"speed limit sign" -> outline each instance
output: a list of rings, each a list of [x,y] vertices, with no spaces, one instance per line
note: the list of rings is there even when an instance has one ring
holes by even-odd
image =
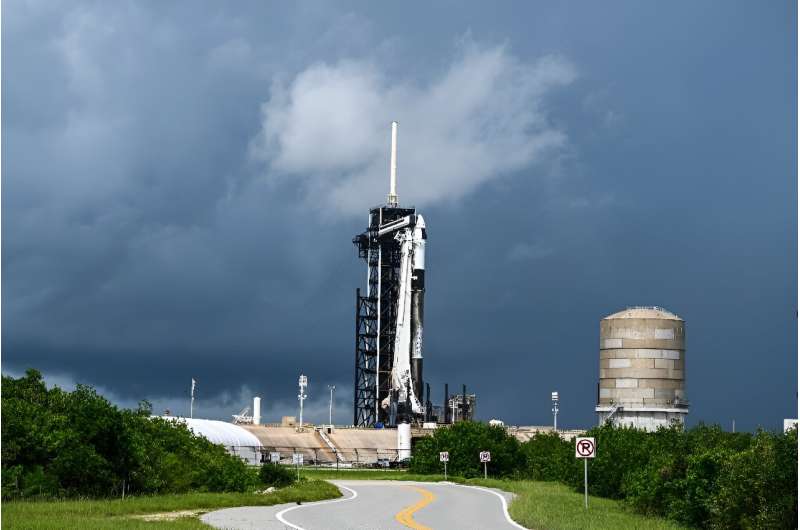
[[[444,465],[444,474],[445,482],[447,479],[447,464],[449,460],[449,452],[445,451],[439,453],[440,460]]]

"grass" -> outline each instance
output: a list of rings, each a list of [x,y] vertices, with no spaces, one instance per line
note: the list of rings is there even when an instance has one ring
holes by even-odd
[[[135,517],[139,515],[187,510],[202,513],[221,508],[241,506],[266,506],[290,502],[307,502],[333,498],[341,496],[339,490],[330,483],[320,480],[307,480],[267,495],[251,493],[197,493],[134,497],[122,500],[11,501],[2,503],[3,528],[14,529],[33,529],[40,530],[79,528],[83,530],[106,529],[112,527],[118,530],[156,528],[173,529],[209,529],[208,525],[202,524],[195,514],[166,521],[144,521]]]
[[[589,496],[589,511],[584,508],[584,496],[561,483],[520,480],[470,479],[448,476],[450,482],[489,487],[511,492],[517,495],[508,508],[512,519],[528,528],[538,530],[582,530],[588,528],[603,530],[608,529],[674,530],[684,528],[664,518],[646,517],[633,512],[621,501]],[[302,472],[307,478],[332,479],[353,479],[435,481],[445,480],[443,475],[420,475],[398,470],[323,470],[307,469]]]
[[[663,518],[646,517],[633,512],[620,501],[589,496],[589,510],[584,509],[584,496],[561,483],[519,480],[473,479],[466,482],[470,484],[495,488],[511,492],[517,495],[509,508],[510,516],[518,523],[528,528],[538,530],[581,530],[589,528],[601,530],[610,529],[675,530],[683,527]]]

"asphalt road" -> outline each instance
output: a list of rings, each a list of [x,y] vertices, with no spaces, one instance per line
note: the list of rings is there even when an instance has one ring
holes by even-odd
[[[479,529],[521,529],[507,514],[507,502],[512,498],[510,494],[496,490],[445,483],[394,481],[371,481],[344,480],[332,482],[342,490],[344,496],[339,499],[299,505],[289,504],[267,507],[248,507],[224,509],[201,516],[203,522],[220,529],[313,530],[375,530],[412,528],[416,530]]]

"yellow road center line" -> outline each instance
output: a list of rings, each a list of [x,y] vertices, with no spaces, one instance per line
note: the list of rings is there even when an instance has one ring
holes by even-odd
[[[420,524],[413,519],[413,514],[435,500],[436,496],[431,492],[422,488],[411,486],[406,486],[417,491],[423,496],[423,499],[416,503],[405,508],[396,514],[395,519],[405,526],[417,530],[432,530],[431,528]]]

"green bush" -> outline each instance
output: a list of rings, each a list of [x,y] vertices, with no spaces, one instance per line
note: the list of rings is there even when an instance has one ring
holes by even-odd
[[[540,433],[521,445],[522,452],[525,458],[527,476],[535,480],[552,481],[562,480],[566,477],[571,475],[574,464],[574,448],[572,443],[564,440],[556,433]]]
[[[296,474],[291,469],[276,463],[265,463],[260,467],[259,476],[261,483],[267,486],[280,487],[285,487],[290,485],[296,481]]]
[[[436,429],[432,436],[419,440],[414,448],[409,467],[412,473],[443,473],[443,466],[439,459],[439,452],[449,451],[448,473],[469,478],[483,476],[484,468],[479,459],[479,452],[490,451],[491,459],[487,466],[488,473],[494,477],[522,476],[525,470],[519,464],[524,461],[524,456],[520,448],[520,443],[513,437],[508,435],[503,427],[487,425],[479,422],[464,421]]]
[[[624,498],[624,483],[627,475],[633,471],[645,468],[653,451],[651,447],[651,437],[644,431],[631,428],[618,428],[607,424],[590,430],[586,435],[594,437],[596,441],[596,458],[589,460],[589,494],[616,499]],[[583,491],[583,463],[574,458],[574,451],[569,475],[561,479],[579,491]]]
[[[57,388],[47,389],[39,372],[30,369],[23,377],[16,379],[3,376],[2,381],[2,498],[42,496],[58,497],[79,496],[113,496],[121,494],[124,485],[126,492],[134,494],[197,491],[243,491],[256,484],[255,474],[239,458],[229,455],[224,448],[195,435],[183,424],[152,417],[149,405],[144,401],[137,410],[120,410],[87,386],[80,385],[71,393]]]
[[[724,432],[720,427],[701,424],[688,430],[675,426],[652,432],[606,425],[591,429],[586,435],[596,437],[597,457],[589,461],[589,488],[592,495],[622,499],[636,511],[647,515],[667,517],[689,527],[704,528],[797,528],[797,432],[781,433],[760,432],[756,434]],[[557,433],[538,434],[521,445],[501,428],[470,422],[463,422],[436,430],[434,435],[417,442],[410,465],[411,472],[442,474],[443,467],[439,460],[439,451],[450,451],[448,471],[454,475],[473,477],[483,474],[477,454],[484,449],[493,452],[489,473],[495,476],[516,477],[563,482],[582,492],[583,487],[583,463],[574,457],[574,442],[561,440]]]
[[[797,528],[797,457],[797,430],[792,430],[786,434],[759,432],[755,435],[749,448],[744,451],[732,454],[721,466],[717,489],[711,501],[711,528]]]
[[[643,514],[667,517],[687,526],[701,528],[797,528],[797,431],[776,434],[761,432],[756,435],[724,432],[720,427],[701,425],[685,431],[678,426],[663,428],[654,433],[606,425],[592,429],[586,435],[596,437],[598,451],[595,459],[589,461],[589,488],[591,493],[599,496],[624,499],[632,508]],[[521,446],[527,458],[527,475],[538,480],[560,480],[581,491],[583,485],[583,465],[573,456],[571,443],[558,441],[554,435],[538,435]]]

